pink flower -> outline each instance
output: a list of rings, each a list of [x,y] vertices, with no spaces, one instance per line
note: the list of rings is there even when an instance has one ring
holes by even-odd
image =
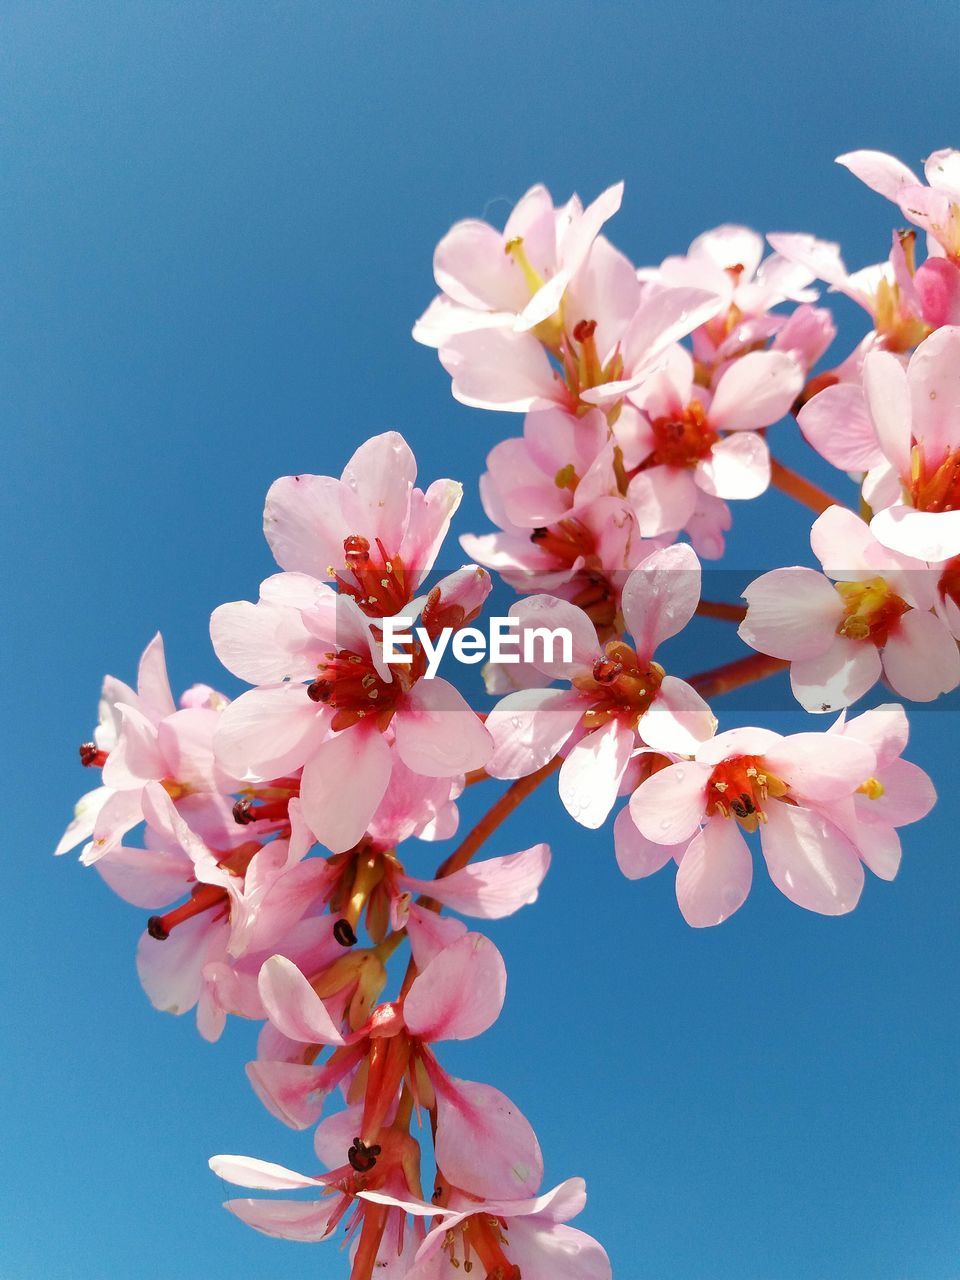
[[[505,329],[520,333],[563,323],[556,318],[569,287],[597,245],[601,246],[607,291],[618,285],[627,295],[630,315],[635,307],[638,289],[632,268],[604,241],[596,241],[601,227],[620,207],[624,184],[618,183],[601,194],[585,211],[576,195],[563,207],[555,208],[548,189],[535,185],[516,205],[502,233],[479,219],[458,222],[438,244],[434,257],[434,275],[442,292],[414,328],[414,339],[436,347],[454,335],[484,329]],[[621,280],[616,279],[616,266],[622,261]]]
[[[100,718],[92,743],[81,746],[81,760],[87,767],[101,767],[103,786],[81,797],[74,819],[55,850],[58,855],[88,839],[80,859],[89,866],[119,845],[125,834],[144,820],[141,799],[146,784],[160,781],[170,795],[197,819],[218,824],[231,807],[221,798],[235,788],[237,782],[214,762],[212,747],[213,734],[227,699],[209,689],[198,699],[191,690],[184,698],[191,704],[177,710],[167,676],[162,638],[158,633],[146,648],[139,663],[137,693],[112,676],[105,677],[100,703]]]
[[[855,368],[867,350],[877,348],[896,353],[908,352],[938,326],[951,321],[954,310],[960,306],[960,271],[942,259],[929,259],[918,268],[915,261],[915,232],[894,232],[889,260],[848,273],[837,244],[819,240],[809,235],[780,233],[768,237],[772,245],[782,254],[812,270],[834,290],[852,299],[870,315],[875,327],[853,358]]]
[[[585,1206],[586,1194],[583,1180],[576,1177],[537,1197],[524,1200],[479,1200],[439,1183],[434,1199],[449,1215],[434,1225],[417,1251],[414,1266],[407,1272],[408,1280],[457,1280],[471,1269],[481,1267],[487,1276],[502,1276],[504,1280],[560,1280],[560,1276],[574,1280],[609,1280],[612,1273],[606,1253],[595,1239],[565,1224]]]
[[[301,573],[278,574],[262,584],[260,603],[237,602],[219,607],[211,619],[211,635],[219,657],[234,674],[260,686],[240,696],[224,713],[215,739],[219,759],[240,776],[268,778],[302,767],[301,796],[305,818],[318,840],[336,853],[351,848],[360,841],[387,789],[395,757],[412,772],[428,777],[453,778],[483,765],[493,747],[488,732],[454,687],[442,678],[424,679],[425,663],[421,649],[410,664],[386,665],[370,624],[356,601]],[[462,584],[459,574],[453,576],[456,603]],[[431,606],[442,608],[442,585]]]
[[[421,971],[444,949],[463,938],[467,931],[462,921],[441,917],[413,899],[419,894],[462,914],[483,919],[499,919],[534,901],[551,860],[548,846],[540,844],[518,853],[480,861],[438,880],[420,880],[405,873],[393,854],[364,845],[331,875],[330,892],[341,900],[332,935],[344,946],[354,945],[360,909],[366,904],[368,931],[375,942],[383,941],[388,923],[395,929],[406,928],[414,960]],[[271,1040],[264,1044],[258,1059],[247,1066],[248,1076],[261,1101],[282,1122],[296,1128],[306,1128],[318,1121],[330,1092],[358,1065],[360,1054],[348,1037],[347,1047],[337,1049],[327,1063],[304,1062],[298,1048],[281,1058],[276,1058],[277,1047]],[[377,972],[362,958],[339,966],[340,970],[353,966],[355,982],[349,989],[350,1001],[359,990],[363,999],[379,995]],[[333,990],[341,979],[325,976],[321,989]],[[348,976],[336,994],[340,1003],[346,999]],[[365,963],[370,972],[362,974]]]
[[[845,166],[870,188],[894,202],[911,222],[925,230],[933,243],[932,251],[960,264],[960,152],[950,149],[934,151],[927,159],[924,166],[928,187],[905,165],[885,153],[866,150],[851,152],[837,157],[837,162]]]
[[[643,413],[640,439],[633,443],[639,459],[626,493],[637,514],[640,531],[645,537],[686,528],[697,508],[698,490],[719,499],[748,499],[763,493],[770,482],[769,450],[757,430],[773,424],[788,412],[803,384],[803,371],[796,361],[782,352],[752,352],[727,365],[713,392],[694,386],[694,361],[681,347],[673,347],[665,367],[632,396]]]
[[[450,480],[437,480],[424,492],[414,486],[418,470],[411,450],[399,433],[388,432],[365,441],[349,460],[339,480],[329,476],[303,475],[281,477],[269,488],[264,509],[264,532],[276,560],[283,569],[321,580],[337,580],[341,590],[351,595],[366,615],[376,618],[398,614],[413,598],[431,568],[462,496],[462,485]]]
[[[837,505],[818,517],[811,530],[811,544],[823,567],[823,574],[801,567],[774,570],[753,581],[743,594],[749,605],[738,634],[755,650],[791,661],[791,682],[795,696],[808,711],[832,711],[858,700],[883,674],[893,690],[915,701],[930,701],[960,685],[960,653],[947,627],[933,611],[938,576],[922,563],[887,550],[856,515]]]
[[[947,560],[960,552],[960,424],[960,327],[944,326],[919,345],[906,370],[885,352],[869,355],[864,363],[864,397],[884,459],[867,477],[864,495],[877,512],[870,525],[877,538],[892,550],[934,563]]]
[[[904,708],[895,704],[888,704],[866,712],[852,720],[845,721],[842,715],[831,728],[831,732],[867,743],[875,750],[877,760],[875,772],[854,794],[831,808],[830,817],[847,835],[870,870],[882,879],[893,880],[899,868],[902,850],[896,828],[921,820],[929,813],[936,801],[936,792],[927,774],[917,766],[901,758],[908,741],[909,728]]]
[[[694,356],[703,368],[712,371],[764,343],[791,322],[787,314],[770,314],[771,308],[785,301],[810,302],[818,295],[808,288],[814,276],[806,267],[774,254],[761,263],[764,246],[763,237],[748,227],[727,224],[703,233],[692,242],[685,256],[668,256],[657,269],[640,271],[641,278],[671,287],[697,288],[716,295],[723,301],[718,313],[692,332]]]
[[[511,614],[520,618],[521,633],[543,627],[553,631],[566,630],[572,639],[569,662],[545,651],[533,660],[545,675],[571,682],[566,689],[526,689],[502,698],[486,721],[496,746],[486,770],[496,777],[518,777],[534,772],[561,751],[566,755],[559,777],[560,798],[570,814],[585,827],[599,827],[610,811],[633,753],[642,741],[660,751],[688,753],[714,732],[716,722],[704,700],[686,683],[665,673],[653,658],[658,645],[684,628],[699,602],[700,570],[695,553],[688,546],[678,545],[651,554],[625,581],[622,598],[623,615],[636,648],[618,640],[601,647],[589,616],[574,606],[550,596],[534,596],[512,607]]]
[[[878,765],[873,746],[841,734],[803,733],[784,738],[766,729],[747,728],[728,731],[698,747],[692,760],[667,766],[644,781],[631,797],[628,818],[621,814],[617,821],[618,862],[630,878],[649,875],[674,857],[678,864],[676,887],[678,903],[686,921],[696,928],[718,924],[738,910],[748,895],[752,880],[752,859],[742,833],[759,830],[763,855],[772,881],[790,900],[807,909],[832,916],[849,912],[857,904],[864,879],[857,847],[833,817],[834,809],[868,784]]]
[[[393,1126],[382,1131],[373,1169],[362,1172],[349,1162],[318,1177],[301,1174],[281,1166],[243,1156],[222,1155],[211,1158],[209,1167],[221,1178],[246,1187],[272,1191],[318,1189],[320,1198],[315,1201],[249,1198],[226,1201],[223,1206],[248,1225],[270,1237],[316,1243],[330,1238],[341,1222],[351,1243],[351,1280],[400,1280],[408,1275],[418,1246],[426,1234],[425,1219],[444,1216],[437,1207],[423,1200],[419,1187],[419,1148],[412,1136]],[[408,1215],[413,1217],[413,1230],[407,1226]]]
[[[302,861],[314,842],[300,819],[297,800],[290,800],[291,834],[263,846],[253,840],[222,853],[212,850],[188,827],[163,788],[152,782],[144,790],[143,807],[148,826],[148,849],[115,848],[96,863],[101,876],[122,898],[144,909],[166,907],[186,896],[186,901],[161,915],[152,916],[138,946],[137,965],[141,981],[153,1005],[179,1015],[198,1005],[198,1027],[206,1039],[218,1039],[228,1012],[259,1018],[266,1016],[257,995],[256,977],[264,958],[278,950],[289,951],[313,962],[336,957],[339,950],[329,927],[319,930],[329,941],[317,951],[318,931],[306,950],[298,946],[296,926],[317,903],[329,871],[325,861]]]

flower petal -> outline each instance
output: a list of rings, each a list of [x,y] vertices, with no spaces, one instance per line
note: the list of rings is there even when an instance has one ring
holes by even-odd
[[[679,866],[676,881],[677,901],[684,918],[692,927],[700,928],[720,924],[739,909],[748,896],[752,881],[752,861],[750,853],[736,823],[725,818],[712,818],[690,842]]]
[[[779,890],[800,907],[826,915],[840,915],[851,911],[859,900],[864,878],[862,864],[853,845],[837,828],[810,810],[774,802],[767,809],[767,821],[761,828],[762,851],[772,880]]]
[[[469,1039],[481,1034],[496,1021],[502,1008],[506,986],[506,970],[501,954],[492,942],[479,933],[468,933],[436,955],[415,979],[404,1000],[403,1009],[404,1021],[410,1033],[425,1041]]]

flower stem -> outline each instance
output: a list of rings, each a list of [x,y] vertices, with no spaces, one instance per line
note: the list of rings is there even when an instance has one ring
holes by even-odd
[[[787,661],[759,653],[754,653],[745,657],[712,669],[689,678],[687,682],[691,685],[706,699],[726,693],[777,673],[790,665]]]
[[[746,606],[730,603],[701,600],[696,609],[696,613],[701,616],[739,623],[746,617]]]
[[[466,866],[474,854],[487,839],[540,783],[559,769],[562,762],[561,757],[556,757],[530,776],[515,780],[508,789],[491,807],[448,858],[441,865],[436,874],[438,879],[452,874]]]
[[[771,457],[771,481],[774,486],[818,515],[822,513],[832,506],[844,506],[838,500],[821,488]]]

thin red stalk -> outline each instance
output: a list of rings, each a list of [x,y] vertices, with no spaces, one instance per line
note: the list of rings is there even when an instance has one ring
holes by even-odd
[[[746,607],[738,604],[705,600],[701,600],[696,609],[696,613],[701,616],[738,623],[746,617]]]
[[[844,506],[841,502],[815,484],[785,466],[774,458],[771,458],[771,483],[778,489],[819,515],[832,506]]]
[[[789,665],[787,661],[755,652],[745,657],[712,669],[689,678],[687,682],[691,685],[706,699],[720,695],[775,674]]]

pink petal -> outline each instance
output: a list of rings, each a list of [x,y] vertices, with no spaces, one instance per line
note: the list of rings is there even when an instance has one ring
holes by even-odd
[[[227,921],[209,912],[188,920],[177,926],[164,941],[155,940],[144,931],[138,944],[136,960],[138,975],[144,990],[154,1007],[163,1012],[180,1015],[194,1007],[202,989],[202,969],[213,954],[222,954],[229,929]]]
[[[483,767],[493,751],[493,739],[481,721],[454,686],[441,678],[421,679],[405,697],[395,717],[396,751],[403,763],[414,772],[430,777],[451,777]]]
[[[783,736],[772,731],[755,727],[744,727],[725,731],[717,735],[712,739],[704,743],[697,749],[696,758],[698,763],[713,766],[725,760],[741,755],[762,755],[783,741]]]
[[[581,825],[591,829],[599,828],[606,819],[617,797],[621,780],[628,764],[635,744],[634,731],[622,727],[614,720],[587,735],[573,747],[561,767],[559,778],[559,796],[570,816]]]
[[[97,818],[101,809],[113,793],[110,788],[100,786],[86,793],[77,802],[72,819],[54,850],[55,856],[60,856],[92,836]]]
[[[939,512],[922,512],[898,504],[879,512],[872,518],[870,530],[883,545],[899,553],[932,563],[940,563],[960,553],[960,511]]]
[[[120,704],[119,710],[123,719],[117,743],[110,753],[102,772],[104,785],[113,788],[123,789],[141,786],[149,780],[161,778],[165,775],[165,765],[158,745],[156,725],[140,711],[133,707]]]
[[[694,551],[685,544],[677,544],[654,552],[643,560],[627,579],[622,592],[622,608],[628,629],[634,640],[638,655],[645,660],[650,658],[661,643],[682,631],[693,616],[700,598],[701,580],[700,564]]]
[[[747,605],[747,613],[737,632],[745,643],[762,653],[788,660],[816,658],[826,652],[833,643],[843,612],[843,603],[832,583],[820,573],[807,568],[793,567],[771,571],[754,580],[742,593]]]
[[[585,261],[602,227],[621,207],[624,185],[622,181],[612,185],[600,194],[567,229],[560,244],[560,256],[564,267],[571,276],[577,272]]]
[[[158,744],[166,766],[165,775],[198,792],[234,790],[236,780],[225,775],[216,765],[213,747],[214,735],[219,723],[219,713],[203,706],[178,710],[163,720],[158,727]]]
[[[899,623],[890,633],[882,655],[883,672],[888,682],[897,693],[913,701],[928,702],[955,689],[960,682],[960,654],[957,643],[941,620],[932,613],[910,610],[900,618]]]
[[[654,774],[640,785],[631,798],[630,812],[639,831],[648,839],[660,844],[680,844],[689,840],[698,829],[705,816],[706,786],[712,772],[712,765],[695,762],[674,764]]]
[[[887,351],[873,351],[866,356],[863,363],[863,387],[865,399],[881,448],[900,475],[908,475],[910,468],[911,418],[910,391],[906,373],[898,359]]]
[[[345,1041],[322,1001],[295,964],[282,955],[274,955],[265,962],[260,971],[258,983],[260,994],[271,1022],[281,1033],[293,1040],[309,1044],[343,1045]]]
[[[831,730],[867,743],[875,750],[878,771],[884,770],[901,756],[907,745],[909,734],[909,725],[905,709],[898,703],[889,703],[869,710],[848,721],[841,717]]]
[[[489,1085],[448,1077],[428,1066],[437,1097],[436,1160],[446,1178],[464,1191],[483,1198],[512,1198],[535,1194],[543,1175],[542,1154],[532,1127],[509,1097]]]
[[[856,383],[842,383],[822,390],[803,406],[797,417],[798,424],[807,441],[831,464],[845,471],[864,471],[876,466],[884,457],[872,419],[867,410],[863,390]]]
[[[745,500],[759,496],[769,487],[771,475],[769,450],[763,438],[749,430],[726,438],[714,445],[709,456],[698,464],[696,470],[697,484],[707,493],[724,499]]]
[[[425,1041],[469,1039],[481,1034],[496,1021],[502,1008],[506,986],[506,970],[501,954],[491,941],[477,933],[468,933],[436,955],[414,981],[403,1003],[404,1023],[411,1034]]]
[[[82,852],[80,860],[84,865],[91,865],[121,841],[126,832],[143,820],[142,788],[109,793],[96,814],[94,821],[93,840]]]
[[[209,1158],[209,1166],[216,1175],[235,1185],[264,1190],[296,1190],[323,1185],[321,1180],[303,1175],[279,1165],[253,1158],[237,1155],[219,1155]]]
[[[167,671],[162,636],[158,632],[145,650],[140,660],[138,671],[138,696],[144,709],[151,718],[159,720],[175,711],[176,707],[170,687]]]
[[[901,841],[893,827],[882,823],[864,823],[859,829],[860,838],[857,843],[860,855],[867,867],[878,877],[887,881],[893,881],[899,870],[902,853]]]
[[[169,851],[116,847],[99,859],[95,864],[100,875],[113,891],[126,901],[143,909],[156,909],[164,907],[184,896],[194,881],[192,861],[178,850]]]
[[[467,927],[462,921],[441,915],[411,902],[406,915],[406,925],[414,961],[421,972],[437,954],[467,933]]]
[[[780,351],[749,352],[729,365],[718,381],[709,414],[711,424],[715,429],[724,431],[751,430],[772,425],[788,413],[803,385],[804,375],[801,366],[791,356]]]
[[[683,680],[668,675],[663,678],[662,683],[650,707],[640,720],[638,729],[644,741],[655,750],[675,755],[693,755],[699,745],[712,737],[717,727],[717,721],[706,702],[699,693]]]
[[[448,531],[451,519],[462,501],[463,485],[452,480],[442,479],[433,482],[424,493],[415,488],[411,494],[409,523],[399,548],[400,557],[417,586],[433,566],[441,545]]]
[[[881,662],[875,646],[869,641],[859,641],[837,636],[829,648],[821,655],[793,662],[790,673],[791,685],[795,697],[806,710],[813,712],[831,712],[850,705],[864,695],[880,678]]]
[[[847,168],[868,187],[890,200],[895,200],[899,189],[905,185],[916,184],[920,181],[907,166],[893,157],[881,152],[870,150],[857,150],[837,157],[835,162]]]
[[[300,799],[304,818],[317,840],[335,853],[350,849],[361,839],[385,792],[391,775],[391,750],[381,733],[375,727],[359,724],[334,734],[316,748],[302,771]]]
[[[298,611],[279,605],[238,601],[219,606],[210,617],[210,634],[214,649],[223,665],[240,679],[255,685],[278,684],[288,679],[303,680],[315,675],[319,645],[304,625]]]
[[[484,723],[495,744],[493,753],[485,766],[491,777],[513,778],[530,774],[542,767],[554,757],[578,725],[587,705],[577,691],[560,689],[524,689],[508,695],[498,702]]]
[[[682,844],[657,844],[649,840],[638,831],[629,806],[619,812],[614,824],[614,832],[616,859],[622,873],[629,879],[633,880],[645,877],[658,871],[673,857],[681,855],[686,846]]]
[[[340,482],[333,477],[302,474],[283,477],[275,481],[267,493],[263,516],[264,534],[276,561],[282,569],[307,574],[317,579],[330,578],[343,559],[343,540],[351,531],[345,529],[340,507]]]
[[[584,1232],[565,1225],[544,1225],[537,1219],[521,1219],[509,1222],[509,1246],[507,1251],[510,1262],[517,1266],[524,1279],[535,1280],[611,1280],[612,1272],[608,1256],[600,1244]]]
[[[271,1113],[289,1127],[300,1130],[308,1128],[317,1123],[321,1115],[326,1097],[335,1084],[329,1082],[330,1073],[327,1068],[301,1063],[256,1060],[247,1064],[246,1074],[259,1099]]]
[[[951,260],[944,258],[928,258],[916,272],[914,283],[921,302],[923,317],[926,322],[935,328],[943,326],[960,324],[960,268]]]
[[[310,700],[303,685],[289,683],[271,687],[253,689],[243,694],[223,711],[214,738],[215,755],[222,767],[235,777],[279,778],[301,766],[325,735],[330,716],[328,711]]]
[[[876,767],[876,754],[869,744],[837,734],[806,732],[792,735],[771,746],[764,754],[765,763],[770,772],[783,779],[789,785],[793,798],[817,804],[837,800],[849,795],[873,773]]]
[[[506,253],[504,236],[486,223],[478,220],[466,220],[456,223],[437,245],[433,263],[436,282],[446,295],[463,306],[479,310],[519,312],[529,298],[529,292],[520,269],[512,257]]]
[[[439,880],[419,880],[404,876],[398,878],[407,891],[431,896],[451,909],[476,918],[497,919],[510,915],[521,907],[536,901],[539,888],[550,866],[550,850],[547,844],[537,844],[524,851],[475,863]]]
[[[688,258],[706,258],[724,272],[737,268],[742,268],[741,275],[744,280],[751,280],[759,267],[764,248],[763,238],[750,228],[735,224],[724,224],[698,235],[689,246]]]
[[[559,397],[560,384],[540,343],[530,334],[496,330],[482,330],[458,335],[440,347],[439,355],[442,364],[453,380],[452,393],[457,400],[470,406],[508,411],[525,412],[536,407],[544,407]]]
[[[666,532],[673,533],[683,529],[693,515],[697,499],[697,487],[691,472],[685,469],[663,465],[652,467],[635,475],[629,482],[627,498],[636,516],[639,531],[642,537],[654,537]]]
[[[837,580],[855,580],[865,577],[875,577],[880,572],[897,566],[900,562],[878,543],[870,528],[856,513],[840,506],[831,506],[813,522],[810,535],[811,548],[821,562],[825,573]],[[915,563],[910,567],[920,569],[921,565]]]
[[[676,890],[678,904],[687,923],[696,928],[718,925],[740,908],[748,896],[752,881],[752,858],[736,823],[727,819],[713,817],[691,841],[677,871]]]
[[[960,327],[946,326],[937,330],[922,342],[911,358],[907,376],[913,413],[913,433],[927,458],[937,463],[944,454],[960,448]]]
[[[389,553],[398,548],[407,524],[410,508],[411,494],[417,473],[415,457],[403,436],[393,430],[365,440],[345,466],[341,479],[340,502],[343,518],[352,533],[362,533],[372,542],[376,537],[381,540]]]
[[[871,820],[897,827],[910,824],[920,820],[928,814],[936,802],[937,794],[929,777],[921,768],[909,761],[896,760],[877,772],[877,776],[884,788],[884,793],[875,800],[860,796],[856,797],[857,808],[869,812]]]
[[[509,616],[519,618],[520,650],[522,657],[526,642],[523,634],[542,628],[549,632],[568,632],[570,637],[570,661],[563,660],[563,647],[558,643],[551,649],[537,637],[531,637],[534,665],[553,679],[570,679],[591,667],[601,651],[595,627],[587,614],[573,604],[549,595],[532,595],[511,607]]]
[[[317,1201],[269,1200],[244,1198],[225,1201],[223,1206],[249,1226],[266,1235],[274,1238],[305,1242],[319,1242],[326,1238],[332,1229],[329,1220],[338,1206],[338,1198]]]
[[[716,295],[699,289],[681,288],[666,288],[648,296],[641,304],[622,339],[622,351],[626,380],[635,379],[644,369],[650,369],[660,355],[681,338],[686,336],[701,324],[714,317],[724,305],[724,300]],[[586,397],[600,404],[589,391]]]
[[[862,890],[864,876],[861,862],[853,845],[837,828],[810,810],[774,802],[767,807],[767,822],[761,826],[761,845],[770,876],[777,888],[796,904],[806,909],[828,915],[846,914],[856,906]]]

